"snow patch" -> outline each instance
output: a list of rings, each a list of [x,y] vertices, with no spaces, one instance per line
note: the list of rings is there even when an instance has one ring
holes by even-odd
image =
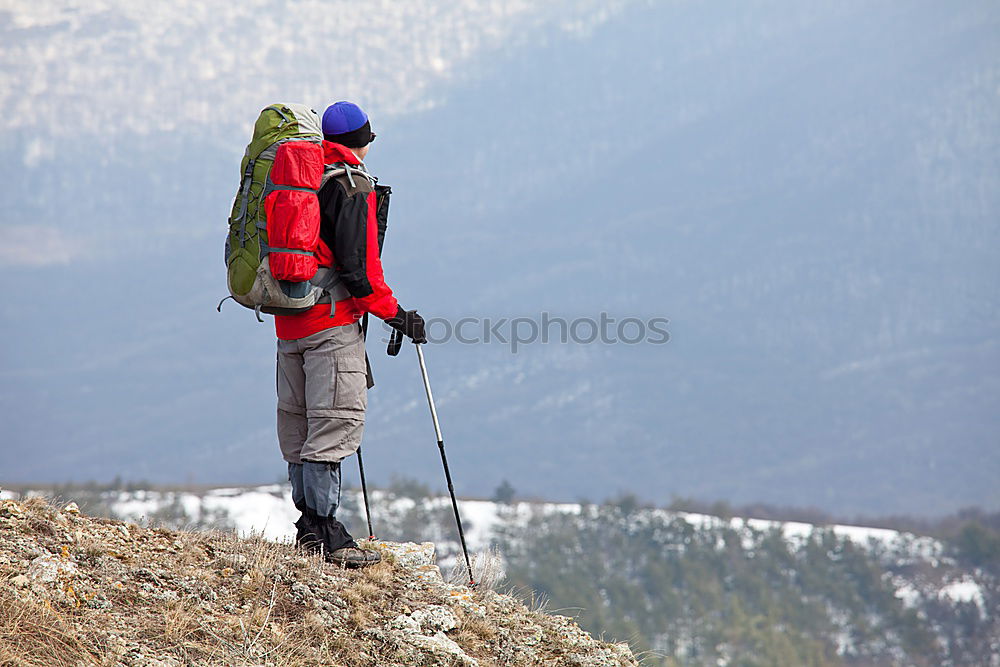
[[[947,598],[956,603],[973,603],[979,608],[980,612],[985,612],[985,603],[983,593],[980,585],[970,578],[967,577],[960,580],[955,581],[945,585],[939,590],[939,596]]]
[[[295,532],[293,524],[299,515],[291,500],[290,488],[280,485],[268,485],[249,489],[231,488],[214,489],[206,493],[138,491],[120,493],[117,500],[111,503],[111,509],[118,515],[134,521],[148,520],[161,510],[175,502],[193,522],[202,519],[210,514],[224,514],[233,524],[240,535],[259,534],[269,540],[282,541],[291,539]]]
[[[898,578],[893,582],[896,586],[895,596],[902,601],[905,608],[916,608],[920,602],[921,594],[917,587],[910,583]]]

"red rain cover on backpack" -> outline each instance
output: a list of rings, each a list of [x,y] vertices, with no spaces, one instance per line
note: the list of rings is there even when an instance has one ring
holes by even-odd
[[[280,145],[276,153],[270,176],[275,188],[265,199],[270,271],[276,279],[299,282],[310,280],[316,273],[318,264],[315,253],[319,238],[320,214],[317,192],[321,185],[324,168],[322,147],[318,144],[305,141],[292,141]]]

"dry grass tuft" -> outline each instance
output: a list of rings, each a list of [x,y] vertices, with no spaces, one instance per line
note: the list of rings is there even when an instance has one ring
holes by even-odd
[[[72,627],[49,605],[43,605],[18,599],[8,588],[0,588],[0,665],[16,665],[20,667],[62,667],[81,664],[88,665],[97,664],[95,657],[77,637]]]
[[[503,557],[494,545],[487,550],[478,552],[470,555],[473,579],[481,589],[496,590],[497,586],[506,578],[506,570]],[[449,583],[463,585],[468,583],[468,570],[464,560],[459,559],[450,571],[446,579]]]
[[[476,618],[467,618],[463,620],[460,628],[462,633],[468,634],[478,640],[485,641],[490,641],[496,638],[497,632],[495,626],[484,619]]]
[[[352,609],[350,616],[350,621],[354,627],[360,630],[366,629],[372,624],[373,618],[366,608],[359,606],[357,606]]]
[[[357,593],[360,601],[364,602],[376,599],[382,594],[382,588],[375,583],[367,579],[358,578],[351,586],[348,590],[352,590]]]
[[[384,561],[376,565],[363,569],[362,573],[369,581],[375,585],[384,587],[389,585],[394,581],[393,566],[389,563]]]

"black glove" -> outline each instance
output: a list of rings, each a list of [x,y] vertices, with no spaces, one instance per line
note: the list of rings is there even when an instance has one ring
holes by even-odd
[[[386,323],[394,329],[411,338],[413,342],[419,344],[427,342],[424,319],[414,310],[410,311],[406,311],[399,307],[395,317],[387,319]]]

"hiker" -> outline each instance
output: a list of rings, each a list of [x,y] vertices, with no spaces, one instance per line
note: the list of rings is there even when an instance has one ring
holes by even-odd
[[[293,502],[302,515],[296,522],[296,543],[313,552],[323,552],[327,561],[350,567],[363,567],[380,561],[377,551],[360,548],[336,516],[341,494],[341,462],[359,449],[363,433],[369,380],[361,318],[370,312],[417,343],[426,343],[424,319],[416,312],[401,308],[383,277],[380,252],[388,208],[389,187],[376,185],[363,163],[375,138],[367,114],[355,104],[343,100],[328,107],[322,117],[323,160],[333,175],[319,189],[320,224],[319,239],[315,253],[320,267],[332,267],[345,288],[333,303],[318,303],[301,314],[275,315],[277,342],[277,433],[282,456],[287,462]]]

